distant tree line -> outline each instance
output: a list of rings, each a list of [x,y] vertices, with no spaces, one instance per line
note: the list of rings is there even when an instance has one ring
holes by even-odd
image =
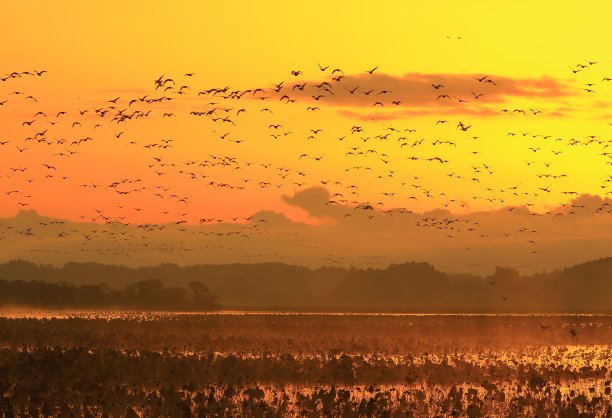
[[[357,268],[323,267],[314,269],[280,263],[228,264],[183,266],[168,264],[135,268],[94,263],[68,263],[61,267],[37,264],[22,260],[15,260],[0,265],[0,278],[17,282],[0,282],[0,305],[16,304],[45,307],[79,307],[93,309],[115,306],[121,309],[166,310],[214,310],[216,301],[226,309],[245,310],[419,312],[574,312],[612,313],[609,297],[612,292],[612,256],[583,263],[560,270],[524,275],[515,269],[501,266],[485,276],[441,272],[429,263],[411,262],[390,265],[384,268]]]
[[[11,281],[2,279],[0,283],[0,307],[10,306],[55,309],[110,309],[133,310],[170,311],[207,311],[220,309],[221,306],[205,284],[195,281],[188,283],[185,287],[173,286],[165,286],[161,280],[151,279],[137,282],[120,289],[112,289],[107,283],[79,285],[65,282],[52,283],[35,280],[28,281],[20,280]]]

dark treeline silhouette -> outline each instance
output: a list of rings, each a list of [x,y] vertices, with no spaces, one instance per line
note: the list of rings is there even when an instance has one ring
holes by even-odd
[[[53,283],[34,280],[30,281],[18,280],[11,281],[5,280],[0,280],[0,306],[11,306],[58,309],[111,309],[134,310],[171,311],[207,311],[219,309],[220,305],[216,302],[215,298],[204,284],[200,282],[190,282],[186,287],[166,286],[159,280],[151,279],[134,283],[120,289],[112,289],[106,284],[84,284],[80,285],[64,282]]]
[[[178,266],[173,264],[137,268],[93,263],[69,263],[61,267],[36,264],[21,260],[11,261],[0,265],[0,279],[28,281],[36,280],[40,291],[29,299],[38,306],[53,306],[59,300],[91,300],[91,305],[80,306],[95,308],[108,305],[110,300],[125,301],[121,306],[146,309],[144,300],[159,309],[179,309],[170,306],[194,306],[209,301],[193,289],[193,282],[197,282],[217,297],[220,304],[227,309],[335,311],[459,312],[612,312],[607,295],[612,294],[612,257],[591,261],[558,271],[522,276],[515,268],[499,267],[491,274],[484,277],[468,274],[451,274],[439,271],[427,263],[411,262],[391,265],[384,269],[347,269],[336,267],[311,268],[277,263]],[[2,303],[6,305],[11,302],[5,290],[0,290]],[[43,282],[59,284],[45,290]],[[26,286],[2,282],[3,287]],[[26,302],[17,299],[12,301],[17,304]],[[62,292],[71,296],[60,296]],[[208,298],[209,293],[202,291]]]

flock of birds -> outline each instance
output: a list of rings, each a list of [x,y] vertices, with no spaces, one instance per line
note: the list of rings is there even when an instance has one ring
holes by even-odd
[[[563,158],[577,149],[590,154],[594,165],[612,166],[612,140],[598,134],[568,137],[523,130],[521,119],[514,119],[505,137],[530,158],[514,162],[517,182],[504,185],[496,164],[488,161],[486,140],[478,135],[478,124],[453,115],[435,118],[425,129],[401,126],[405,120],[386,119],[382,113],[359,114],[344,128],[329,128],[325,121],[343,102],[365,112],[402,108],[404,99],[387,88],[379,87],[381,70],[378,65],[351,76],[338,67],[317,64],[311,81],[303,78],[303,70],[292,69],[285,80],[264,87],[236,89],[226,86],[199,88],[196,73],[156,77],[147,94],[113,96],[94,106],[58,109],[39,103],[27,80],[49,76],[45,70],[7,72],[0,79],[0,118],[14,136],[0,139],[0,152],[11,157],[0,166],[0,185],[4,206],[26,209],[36,208],[37,193],[47,189],[67,192],[86,201],[104,202],[106,207],[94,207],[73,220],[94,225],[86,232],[64,228],[65,220],[51,220],[17,230],[6,222],[0,223],[0,240],[13,233],[25,238],[39,238],[51,227],[55,239],[81,239],[83,250],[113,257],[129,257],[137,248],[169,253],[193,250],[188,245],[148,243],[153,233],[169,228],[187,233],[189,224],[231,226],[235,229],[207,229],[200,232],[210,238],[233,236],[247,238],[263,233],[274,235],[298,233],[266,230],[267,218],[242,215],[238,204],[229,210],[239,214],[226,217],[205,215],[196,204],[200,189],[219,200],[207,204],[223,206],[226,193],[282,194],[321,186],[330,192],[325,207],[338,207],[341,219],[354,218],[373,220],[383,216],[413,215],[415,227],[439,232],[451,239],[470,233],[487,237],[476,220],[446,213],[442,215],[420,214],[413,208],[433,203],[452,211],[485,204],[511,212],[520,207],[533,207],[555,195],[563,199],[564,211],[533,212],[534,216],[568,217],[586,210],[601,216],[612,214],[612,207],[605,198],[601,206],[588,208],[571,201],[584,191],[568,187]],[[445,101],[446,110],[481,104],[499,87],[493,75],[471,76],[470,95],[461,96],[445,93],[449,86],[433,81],[430,86],[432,106]],[[139,131],[153,138],[144,121],[149,121],[154,128],[170,125],[178,131],[182,125],[194,126],[194,135],[208,134],[203,146],[191,139],[168,137],[150,140],[138,136]],[[101,180],[91,179],[91,173],[73,161],[95,162],[100,149],[109,149],[119,157],[99,162]],[[535,106],[497,109],[500,116],[542,118],[546,112]],[[87,248],[90,243],[102,238],[120,243],[133,242],[123,252],[115,248]],[[586,83],[582,89],[591,96],[612,80],[606,76],[599,81]],[[607,174],[599,180],[602,197],[612,195],[612,175]],[[587,72],[601,63],[587,60],[571,67],[574,74]],[[134,166],[141,174],[112,178],[114,172],[134,172]],[[505,236],[538,232],[526,226]],[[121,155],[134,156],[127,167],[121,167]],[[535,239],[525,239],[526,246],[536,255]],[[344,116],[335,116],[337,126]],[[330,256],[322,261],[339,261]]]

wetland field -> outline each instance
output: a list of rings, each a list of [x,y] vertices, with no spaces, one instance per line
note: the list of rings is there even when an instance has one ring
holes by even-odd
[[[431,315],[258,313],[224,312],[215,314],[79,312],[45,313],[5,312],[0,319],[0,416],[71,417],[222,417],[226,416],[365,417],[524,417],[529,416],[594,417],[611,416],[612,315]]]

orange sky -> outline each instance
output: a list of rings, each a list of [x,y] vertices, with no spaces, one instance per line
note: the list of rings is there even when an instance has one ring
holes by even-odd
[[[205,217],[238,222],[260,210],[272,210],[316,224],[327,222],[283,201],[283,197],[316,186],[325,186],[334,203],[351,207],[370,204],[379,211],[402,207],[417,213],[442,207],[456,214],[524,205],[542,213],[585,193],[609,198],[612,193],[611,114],[612,71],[607,20],[612,8],[608,3],[559,7],[558,2],[518,2],[492,8],[488,2],[418,4],[388,1],[383,7],[355,1],[350,4],[309,3],[308,7],[272,1],[263,7],[246,2],[220,4],[109,2],[102,4],[63,1],[52,4],[25,1],[4,5],[2,27],[3,63],[0,69],[0,134],[2,161],[0,168],[0,216],[10,217],[23,208],[70,220],[119,220],[133,223],[198,222]],[[132,118],[116,123],[121,114]],[[156,78],[164,84],[156,90]],[[223,92],[205,91],[229,87]]]

